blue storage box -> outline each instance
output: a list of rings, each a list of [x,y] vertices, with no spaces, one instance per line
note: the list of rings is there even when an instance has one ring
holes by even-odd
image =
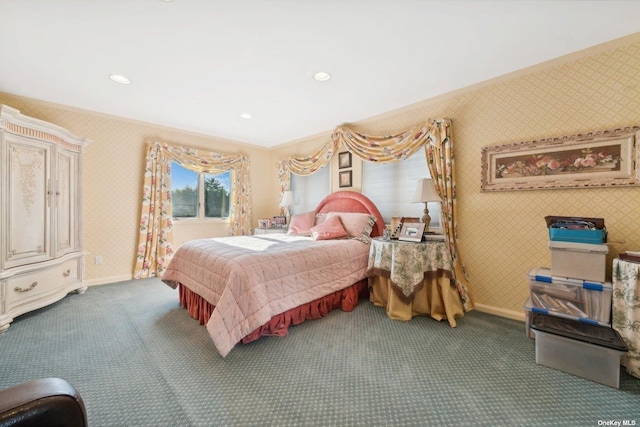
[[[607,234],[603,218],[570,217],[556,216],[547,216],[545,218],[549,232],[550,240],[555,241],[574,242],[578,243],[597,244],[602,244],[606,242],[607,238]]]

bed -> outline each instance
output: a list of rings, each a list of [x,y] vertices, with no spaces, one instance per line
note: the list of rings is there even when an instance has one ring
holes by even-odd
[[[324,198],[313,212],[303,214],[312,217],[314,236],[291,234],[273,234],[200,239],[187,242],[176,251],[162,278],[166,284],[179,290],[180,304],[187,309],[188,313],[206,327],[219,353],[225,357],[238,342],[249,343],[263,336],[285,336],[290,326],[326,316],[332,309],[353,310],[361,297],[368,295],[367,267],[371,237],[383,235],[384,222],[378,209],[372,201],[360,193],[349,191],[339,191]],[[342,238],[332,237],[336,222],[350,236]],[[368,228],[360,229],[363,217],[368,217]]]

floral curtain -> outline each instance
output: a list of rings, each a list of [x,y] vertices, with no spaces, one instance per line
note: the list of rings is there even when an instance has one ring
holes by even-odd
[[[303,176],[310,175],[328,164],[335,153],[338,146],[335,141],[331,144],[327,144],[317,151],[307,156],[301,157],[291,156],[281,160],[278,163],[278,174],[280,186],[280,193],[282,198],[283,192],[290,189],[291,173]],[[280,210],[282,214],[283,209]]]
[[[456,185],[454,161],[454,152],[451,137],[451,119],[432,120],[431,130],[427,138],[425,149],[427,163],[434,186],[441,198],[441,220],[448,243],[453,262],[455,283],[465,311],[473,309],[474,305],[471,297],[469,280],[457,247],[457,218],[456,195]]]
[[[457,226],[455,180],[453,146],[451,139],[451,119],[429,120],[396,135],[372,136],[357,132],[345,127],[341,127],[335,130],[329,143],[312,155],[299,158],[291,156],[279,161],[279,172],[281,192],[289,188],[290,174],[309,175],[328,163],[340,145],[344,145],[351,153],[365,161],[381,162],[402,161],[424,147],[428,166],[436,189],[442,199],[442,221],[454,265],[455,283],[466,312],[474,308],[470,293],[470,284],[457,248]]]
[[[332,135],[333,146],[338,147],[341,143],[351,152],[363,160],[373,162],[384,162],[404,160],[412,155],[422,147],[430,136],[432,128],[428,123],[422,125],[418,125],[406,131],[396,135],[376,136],[370,136],[353,131],[345,127],[338,128]]]
[[[244,155],[228,155],[186,147],[175,146],[159,142],[149,142],[147,146],[147,150],[143,189],[139,240],[134,271],[134,278],[142,278],[162,275],[173,254],[172,243],[173,239],[170,170],[170,162],[174,161],[191,170],[206,173],[220,173],[232,170],[232,197],[230,209],[230,235],[245,235],[250,233],[251,225],[250,185],[249,176],[249,161]]]

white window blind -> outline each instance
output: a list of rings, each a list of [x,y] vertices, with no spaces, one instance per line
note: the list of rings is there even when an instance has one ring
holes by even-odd
[[[294,196],[295,205],[291,207],[291,215],[303,213],[311,211],[315,209],[320,201],[325,197],[330,194],[330,177],[329,173],[330,167],[327,165],[311,175],[303,176],[292,174],[290,186]]]
[[[362,192],[374,202],[380,211],[386,223],[390,223],[392,217],[423,217],[424,203],[411,203],[416,190],[418,180],[422,178],[429,178],[430,174],[426,162],[424,150],[420,149],[409,158],[402,161],[386,163],[363,162],[363,175]],[[430,229],[440,229],[440,202],[430,203],[428,205],[431,221]]]

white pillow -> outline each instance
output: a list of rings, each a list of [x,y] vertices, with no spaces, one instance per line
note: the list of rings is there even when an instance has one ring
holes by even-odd
[[[376,220],[375,216],[365,213],[339,212],[332,212],[327,214],[327,219],[337,215],[341,219],[342,224],[350,237],[361,241],[365,243],[369,243],[372,230]]]

